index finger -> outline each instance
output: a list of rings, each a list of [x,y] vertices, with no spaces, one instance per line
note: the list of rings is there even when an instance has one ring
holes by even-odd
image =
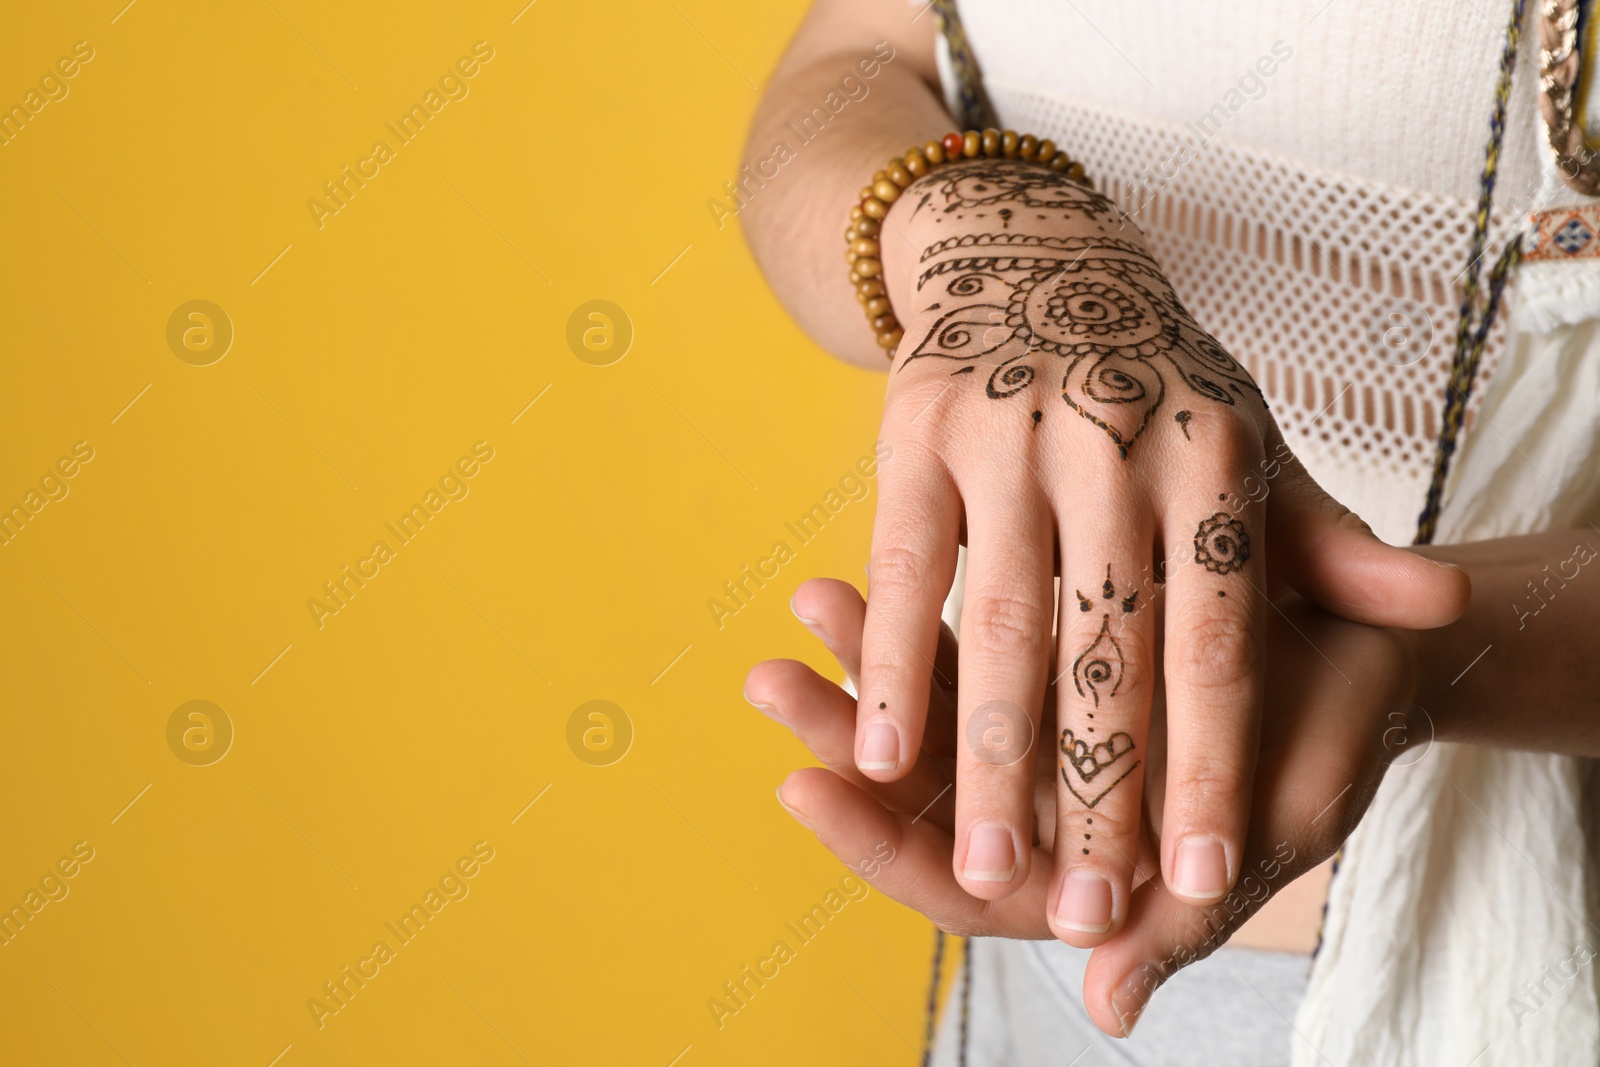
[[[959,498],[952,477],[935,455],[904,448],[897,450],[893,469],[883,468],[880,477],[880,502],[875,522],[862,650],[856,737],[856,762],[861,774],[878,781],[895,781],[909,770],[921,745],[940,630],[942,605],[954,579],[960,514]]]

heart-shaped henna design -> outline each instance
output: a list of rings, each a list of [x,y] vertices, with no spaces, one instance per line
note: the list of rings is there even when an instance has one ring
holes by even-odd
[[[1087,808],[1092,809],[1121,781],[1140,765],[1140,760],[1127,761],[1136,750],[1131,735],[1119,730],[1105,741],[1093,744],[1077,738],[1071,728],[1063,729],[1060,745],[1062,776],[1068,788]]]

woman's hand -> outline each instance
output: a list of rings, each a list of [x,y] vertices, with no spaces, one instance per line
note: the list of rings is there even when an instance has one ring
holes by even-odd
[[[1145,757],[1154,767],[1145,819],[1130,835],[1129,869],[1135,872],[1127,924],[1097,947],[1086,971],[1084,997],[1090,1016],[1108,1035],[1125,1035],[1160,981],[1219,947],[1272,895],[1335,852],[1363,814],[1409,722],[1416,671],[1410,647],[1392,632],[1335,619],[1295,597],[1278,603],[1267,621],[1265,698],[1272,713],[1263,720],[1252,801],[1256,816],[1240,847],[1240,875],[1236,889],[1211,906],[1196,906],[1172,892],[1154,863],[1170,831],[1158,821],[1165,740],[1162,686],[1154,682],[1155,724]],[[881,891],[930,917],[942,929],[962,936],[1055,937],[1059,888],[1049,874],[1053,860],[1082,855],[1101,818],[1092,812],[1071,833],[1058,830],[1057,808],[1080,809],[1066,733],[1048,734],[1022,751],[1001,739],[1028,785],[1029,814],[1022,839],[1032,841],[1031,862],[1014,893],[996,901],[974,897],[953,873],[963,783],[951,790],[954,770],[970,761],[972,749],[996,751],[982,731],[968,734],[955,715],[958,649],[947,629],[939,639],[936,664],[949,681],[932,687],[922,754],[905,777],[885,784],[862,776],[851,757],[855,703],[847,693],[802,664],[778,659],[754,667],[746,684],[747,699],[790,728],[829,768],[795,771],[779,790],[779,800],[833,852]],[[860,675],[866,605],[847,583],[818,579],[800,587],[793,604],[854,680]]]
[[[863,642],[854,762],[865,777],[887,784],[911,773],[922,739],[941,610],[963,538],[968,546],[956,729],[1036,731],[1049,684],[1071,759],[1056,832],[1088,845],[1055,853],[1049,915],[1054,935],[1084,948],[1112,939],[1127,919],[1149,753],[1148,716],[1159,678],[1166,681],[1170,733],[1160,869],[1170,890],[1193,905],[1220,901],[1250,861],[1246,853],[1271,586],[1283,583],[1348,620],[1404,627],[1439,627],[1465,610],[1466,575],[1380,543],[1355,516],[1325,495],[1289,454],[1251,376],[1189,317],[1133,226],[1103,197],[1035,164],[981,159],[940,169],[904,190],[876,235],[884,271],[883,294],[906,326],[889,379],[882,434],[896,458],[882,469]],[[960,746],[953,863],[957,884],[970,895],[998,901],[1035,884],[1029,768]],[[1166,654],[1157,660],[1152,593],[1165,579]]]

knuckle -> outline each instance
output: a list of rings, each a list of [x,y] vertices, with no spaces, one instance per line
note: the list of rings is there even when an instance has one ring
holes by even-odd
[[[1175,665],[1179,682],[1194,689],[1222,689],[1242,686],[1252,682],[1261,661],[1260,640],[1253,627],[1243,619],[1224,615],[1211,615],[1192,622],[1180,638]]]
[[[1043,649],[1048,627],[1041,604],[1025,596],[1010,592],[983,592],[968,601],[963,610],[963,634],[978,647],[1008,653]]]
[[[881,548],[873,554],[869,571],[870,592],[895,597],[913,597],[931,581],[934,569],[932,561],[922,553],[900,544],[892,544]]]
[[[1351,533],[1363,535],[1374,535],[1371,526],[1355,512],[1341,507],[1342,512],[1334,524],[1341,533]]]
[[[1172,767],[1173,779],[1176,785],[1174,800],[1193,814],[1214,818],[1223,806],[1243,800],[1246,794],[1246,784],[1243,780],[1243,769],[1235,764],[1204,756],[1195,757],[1191,756]]]

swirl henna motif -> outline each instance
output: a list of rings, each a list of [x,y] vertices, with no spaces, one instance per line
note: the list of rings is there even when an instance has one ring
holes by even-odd
[[[1109,633],[1109,613],[1103,617],[1102,625],[1094,641],[1080,653],[1073,665],[1074,685],[1080,696],[1089,696],[1098,708],[1102,690],[1108,698],[1115,695],[1121,684],[1124,666],[1120,645]]]
[[[1065,363],[1060,389],[1065,403],[1109,437],[1124,460],[1171,391],[1230,406],[1250,397],[1265,402],[1246,370],[1195,324],[1143,245],[1111,236],[1065,237],[999,231],[942,239],[924,249],[917,290],[939,285],[944,292],[925,311],[940,311],[946,297],[958,298],[956,308],[944,311],[899,369],[926,358],[994,363],[987,396],[1002,400],[1027,390],[1036,379],[1043,359],[1058,357]],[[929,180],[916,210],[980,215],[1002,203],[1079,219],[1108,218],[1116,209],[1107,199],[1054,173],[997,159],[979,168]],[[1175,419],[1189,438],[1192,415],[1187,404]]]

